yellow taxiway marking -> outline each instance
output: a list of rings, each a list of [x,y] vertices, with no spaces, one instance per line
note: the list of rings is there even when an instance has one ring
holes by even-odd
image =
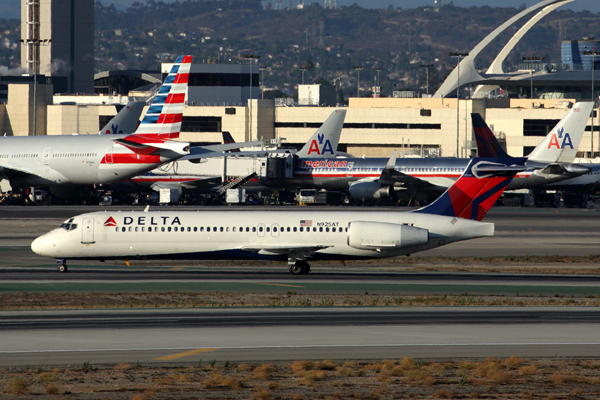
[[[288,287],[301,288],[305,288],[305,286],[301,286],[289,285],[283,284],[265,283],[258,283],[256,284],[264,285],[277,286]]]
[[[161,357],[155,358],[152,360],[165,360],[163,361],[173,360],[198,354],[218,350],[218,348],[206,348],[204,349],[198,349],[180,353],[173,354]]]
[[[183,270],[183,268],[181,267],[172,267],[174,268],[170,268],[169,270],[174,270],[172,271],[179,270]]]

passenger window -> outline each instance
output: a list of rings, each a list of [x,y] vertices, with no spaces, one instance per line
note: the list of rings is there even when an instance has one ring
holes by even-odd
[[[317,230],[317,228],[315,227],[313,227],[313,232],[316,232]]]
[[[203,232],[204,231],[204,227],[200,227],[200,232]],[[207,230],[208,232],[208,227]]]
[[[169,227],[167,228],[168,232],[171,232],[171,227]]]
[[[116,228],[116,232],[119,232],[119,228],[117,226]]]
[[[236,232],[236,227],[233,227],[232,230],[234,232]]]
[[[220,227],[219,231],[220,229],[220,232],[223,232],[223,227]]]
[[[145,232],[145,227],[141,227],[141,232]]]
[[[178,230],[178,228],[176,227],[174,227],[174,231],[177,232]]]
[[[252,232],[256,232],[256,227],[252,227]],[[261,231],[262,233],[262,229],[261,227]]]
[[[161,232],[165,232],[165,227],[161,227]]]
[[[336,232],[336,228],[334,227],[332,227],[332,232]]]
[[[329,232],[329,228],[328,227],[324,230],[327,232]]]
[[[213,227],[213,232],[217,232],[217,227]]]
[[[198,228],[196,227],[194,227],[193,230],[195,232],[197,232]]]
[[[297,232],[297,227],[293,227],[293,232]]]
[[[152,227],[149,227],[148,230],[148,232],[152,232]]]
[[[187,232],[191,232],[191,227],[187,227]]]
[[[263,228],[261,227],[259,227],[259,232],[263,232]]]
[[[266,232],[270,232],[270,227],[266,227]]]
[[[348,227],[346,227],[345,230],[345,232],[348,232]]]
[[[277,227],[273,227],[273,232],[277,232]]]
[[[303,232],[303,227],[300,227],[299,230],[301,232]]]
[[[244,228],[243,227],[239,227],[239,232],[244,232]],[[248,229],[247,227],[246,229]]]
[[[227,227],[225,228],[226,232],[229,232],[229,227]]]
[[[122,232],[125,232],[126,230],[126,228],[124,227],[122,227]]]
[[[319,227],[319,232],[323,232],[323,227]]]
[[[287,232],[290,232],[291,230],[291,228],[289,227],[287,227]]]
[[[138,227],[135,227],[135,232],[138,232]]]

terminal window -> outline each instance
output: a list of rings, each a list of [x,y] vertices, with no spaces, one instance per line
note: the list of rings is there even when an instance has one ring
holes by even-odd
[[[561,120],[555,120],[547,119],[549,120],[535,119],[525,119],[523,123],[523,136],[540,136],[545,137]]]
[[[181,132],[221,132],[222,122],[222,117],[201,117],[183,116],[182,121]]]

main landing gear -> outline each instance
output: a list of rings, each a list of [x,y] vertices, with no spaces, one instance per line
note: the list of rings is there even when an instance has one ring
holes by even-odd
[[[58,272],[63,273],[68,271],[68,268],[66,263],[66,259],[56,259],[57,267]]]
[[[310,266],[308,262],[304,261],[297,261],[293,264],[289,265],[289,272],[294,275],[301,275],[308,274],[310,271]]]

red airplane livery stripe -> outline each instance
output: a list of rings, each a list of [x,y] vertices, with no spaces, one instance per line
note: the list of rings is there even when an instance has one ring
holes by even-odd
[[[178,123],[182,122],[182,114],[176,113],[178,114],[160,114],[157,124],[161,124]]]
[[[163,162],[158,155],[149,155],[127,154],[112,154],[112,163],[108,163],[106,160],[106,156],[101,160],[101,164],[159,164]]]
[[[177,74],[175,79],[174,80],[173,84],[187,84],[189,80],[189,73],[184,73],[180,74]]]
[[[175,94],[169,94],[165,102],[167,104],[183,104],[185,100],[185,93],[177,93]]]

